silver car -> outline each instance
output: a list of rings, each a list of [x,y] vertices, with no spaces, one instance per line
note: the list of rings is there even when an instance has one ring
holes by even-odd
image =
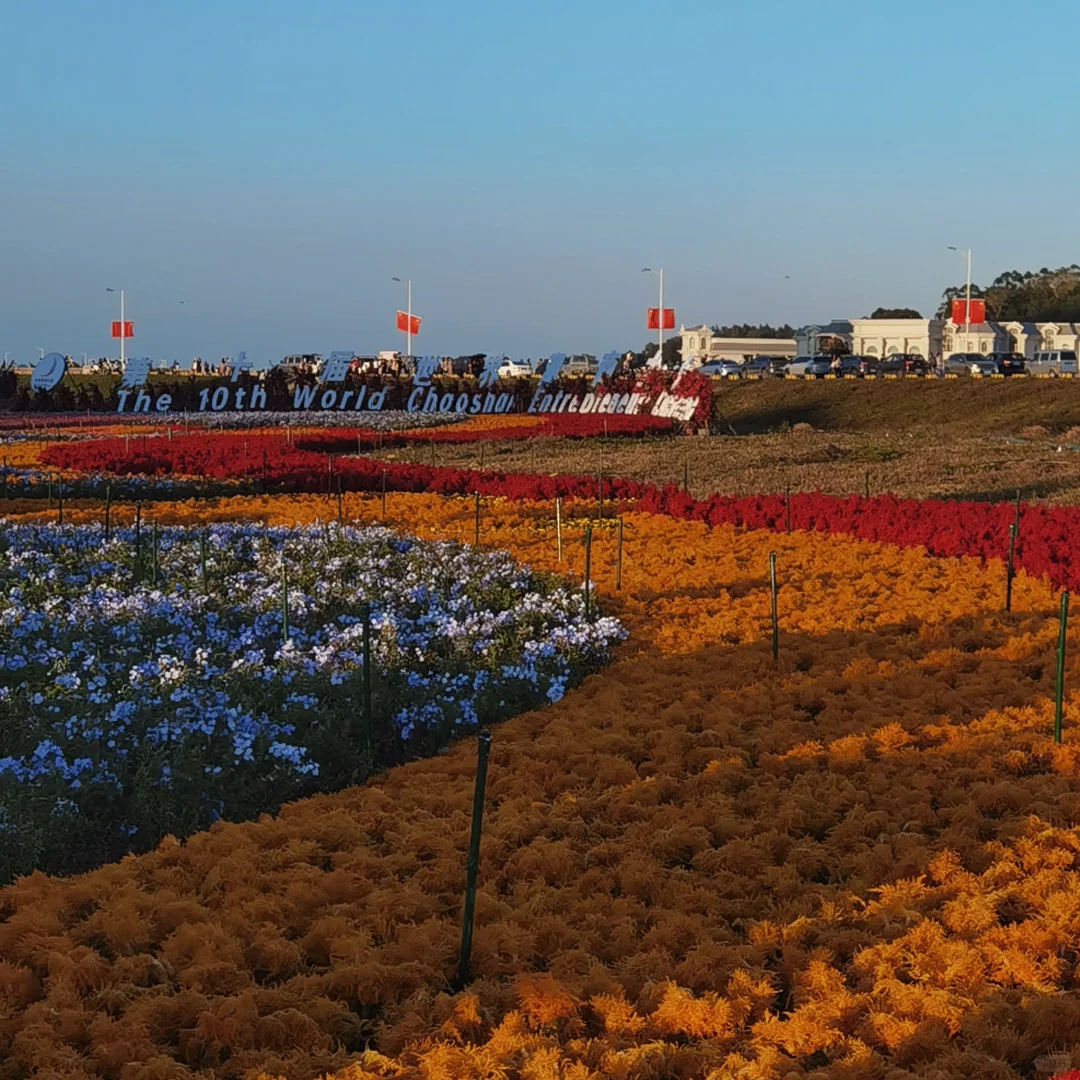
[[[713,377],[743,376],[743,367],[739,362],[728,359],[722,359],[707,362],[697,369],[700,374]]]

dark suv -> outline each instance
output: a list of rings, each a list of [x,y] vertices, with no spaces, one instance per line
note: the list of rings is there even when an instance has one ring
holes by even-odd
[[[995,364],[998,372],[1004,375],[1022,374],[1026,372],[1025,361],[1024,357],[1019,354],[1010,352],[992,352],[987,355],[987,359],[992,360]]]
[[[896,353],[885,357],[878,362],[878,370],[879,374],[918,375],[923,375],[929,372],[929,365],[925,358],[917,354],[902,354]]]

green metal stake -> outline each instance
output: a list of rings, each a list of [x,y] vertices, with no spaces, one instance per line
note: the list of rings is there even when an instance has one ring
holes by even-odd
[[[789,535],[791,532],[791,506],[790,485],[785,490],[785,505],[786,527],[786,531]]]
[[[475,894],[478,871],[488,759],[492,735],[486,729],[478,734],[478,751],[470,841],[468,854],[461,944],[457,976],[457,985],[460,990],[468,983],[475,908]]]
[[[1006,572],[1006,597],[1005,608],[1006,612],[1011,612],[1012,591],[1014,575],[1014,560],[1015,544],[1017,536],[1017,526],[1015,522],[1010,524],[1009,531],[1009,541]]]
[[[50,472],[48,475],[48,509],[52,509],[52,475]]]
[[[343,525],[343,504],[342,481],[340,473],[337,478],[337,499],[338,521],[339,526]]]
[[[287,644],[289,640],[289,622],[288,589],[287,568],[285,560],[285,554],[283,549],[282,555],[281,576],[281,600],[282,622],[282,640],[283,644]]]
[[[104,539],[107,544],[110,538],[111,493],[111,482],[107,483],[104,514]]]
[[[688,457],[684,458],[683,483],[683,488],[684,492],[689,493],[689,464]]]
[[[591,525],[586,525],[584,538],[585,546],[584,591],[584,611],[586,620],[590,620],[591,596],[590,598],[591,551],[592,529]]]
[[[776,556],[775,552],[770,552],[769,560],[770,576],[771,606],[772,638],[772,653],[774,660],[778,659],[778,626],[777,603]]]
[[[63,483],[62,476],[58,476],[58,517],[57,522],[58,526],[63,526]]]
[[[864,476],[864,498],[868,501],[870,497],[870,490],[869,469],[866,469]]]
[[[372,693],[371,684],[371,652],[372,648],[371,619],[371,608],[369,602],[365,602],[361,607],[362,625],[362,643],[363,659],[362,663],[364,736],[369,753],[373,750],[373,741]]]
[[[601,468],[597,475],[598,491],[598,521],[603,521],[603,472]]]
[[[159,541],[158,526],[155,519],[152,523],[152,573],[151,584],[155,586],[158,584],[159,576]]]
[[[206,533],[201,531],[199,537],[200,574],[202,590],[204,594],[207,592],[207,556]]]
[[[135,577],[136,581],[141,580],[141,503],[136,502],[135,525]]]
[[[1057,678],[1054,729],[1054,739],[1057,744],[1062,743],[1062,723],[1065,657],[1069,595],[1066,589],[1061,596],[1057,667]]]
[[[616,578],[616,589],[621,591],[622,575],[623,533],[623,518],[620,516],[618,520],[617,535],[617,555]]]
[[[480,513],[481,499],[479,491],[474,493],[474,546],[479,546],[480,540]]]
[[[381,511],[382,519],[386,519],[387,501],[387,470],[383,468],[382,473],[381,504]]]

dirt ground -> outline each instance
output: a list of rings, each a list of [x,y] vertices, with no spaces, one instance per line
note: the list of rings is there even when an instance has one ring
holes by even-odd
[[[658,484],[681,484],[686,476],[691,494],[700,498],[714,492],[741,495],[789,490],[849,494],[890,492],[903,497],[946,497],[996,501],[1014,498],[1018,489],[1025,500],[1047,499],[1059,503],[1080,503],[1080,433],[1053,434],[1025,428],[1025,435],[958,435],[952,430],[918,430],[888,435],[810,431],[797,428],[781,434],[634,439],[545,439],[435,447],[434,462],[441,466],[494,469],[505,472],[592,473],[599,471]],[[430,464],[433,459],[430,445],[382,453],[385,459]]]

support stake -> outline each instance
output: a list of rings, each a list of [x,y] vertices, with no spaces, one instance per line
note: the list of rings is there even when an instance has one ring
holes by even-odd
[[[1006,569],[1006,595],[1005,608],[1006,612],[1011,612],[1012,593],[1014,574],[1014,560],[1015,544],[1017,536],[1017,526],[1015,522],[1010,524],[1009,531],[1009,542]]]
[[[617,554],[616,577],[616,589],[621,591],[622,579],[623,532],[623,518],[620,516],[618,520],[617,533]]]
[[[474,495],[474,546],[479,546],[480,540],[480,514],[481,498],[478,490]]]
[[[776,557],[775,552],[770,552],[769,558],[771,605],[771,629],[772,653],[774,660],[778,659],[778,625],[777,602]]]
[[[373,728],[372,705],[371,672],[371,652],[372,648],[371,607],[369,602],[365,602],[362,606],[362,648],[363,652],[362,673],[364,736],[368,752],[371,754],[373,747]]]
[[[492,735],[487,731],[481,731],[478,736],[478,750],[471,831],[466,872],[466,880],[461,943],[457,976],[457,986],[461,990],[469,982],[471,950],[475,909],[475,894],[478,871],[488,759]]]
[[[562,505],[562,501],[561,497],[557,497],[555,501],[556,517],[557,545],[557,564],[561,565],[563,559],[562,552],[562,517],[561,513]]]
[[[586,525],[584,538],[585,548],[584,589],[584,610],[586,621],[590,621],[590,600],[591,551],[592,529],[591,525]]]
[[[1062,724],[1065,656],[1069,599],[1069,594],[1066,589],[1061,596],[1057,665],[1057,674],[1054,729],[1054,741],[1059,745],[1062,741]]]
[[[283,644],[287,644],[289,640],[289,620],[288,587],[287,568],[285,558],[285,553],[283,548],[282,553],[281,576],[281,602],[282,624],[282,640]]]

